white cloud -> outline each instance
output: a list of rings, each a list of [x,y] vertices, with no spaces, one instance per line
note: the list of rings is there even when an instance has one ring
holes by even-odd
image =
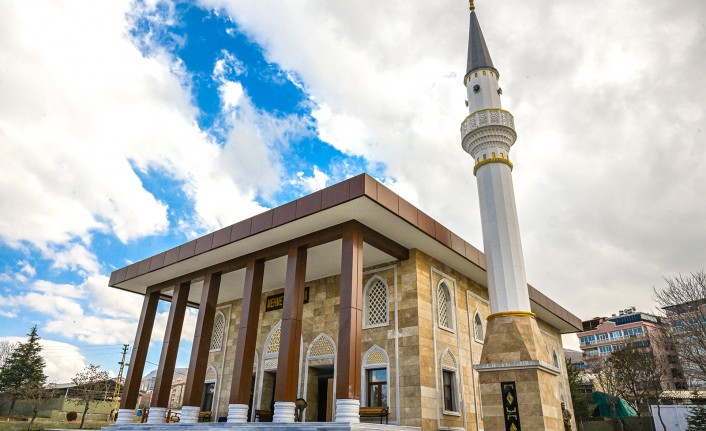
[[[293,182],[305,191],[307,194],[325,188],[330,180],[330,176],[323,172],[316,166],[314,166],[312,175],[308,177],[302,172],[297,172],[297,180]]]
[[[23,260],[18,262],[18,265],[21,266],[20,271],[30,277],[34,277],[36,274],[36,269],[28,262]]]
[[[224,109],[231,109],[237,107],[240,101],[244,94],[243,86],[239,82],[229,81],[223,81],[222,85],[219,88],[219,92],[222,102]]]
[[[706,14],[706,3],[695,0],[680,2],[680,6],[640,3],[635,0],[615,4],[608,12],[598,0],[580,3],[510,1],[485,4],[477,11],[496,67],[500,70],[505,105],[515,116],[519,139],[513,151],[515,187],[529,281],[583,318],[612,313],[615,307],[631,305],[651,309],[650,287],[662,284],[661,275],[702,268],[706,236],[702,221],[706,203],[701,197],[706,178],[706,153],[702,152],[705,87],[698,84],[706,70],[706,58],[702,54],[706,31],[693,17]],[[224,9],[242,30],[264,48],[267,58],[296,75],[319,108],[315,112],[319,137],[340,150],[384,165],[404,196],[477,246],[482,245],[476,187],[470,158],[460,149],[459,124],[467,114],[461,77],[464,72],[468,21],[467,5],[451,1],[398,3],[363,2],[263,1],[201,0],[205,6]]]
[[[56,269],[76,271],[83,271],[87,273],[96,273],[100,270],[100,266],[95,255],[84,246],[80,244],[62,245],[61,249],[57,249],[53,247],[48,247],[44,254],[53,261],[52,268]]]
[[[45,339],[40,339],[39,343],[42,348],[41,356],[45,359],[46,365],[44,372],[47,377],[47,381],[51,383],[63,383],[70,382],[71,378],[84,369],[86,365],[84,356],[78,347],[71,344],[62,342]],[[7,341],[14,343],[26,342],[27,338],[17,337],[1,337],[0,341]]]
[[[237,81],[223,81],[222,91],[226,108],[241,107],[226,123],[230,135],[224,149],[197,125],[198,110],[193,104],[188,75],[179,59],[173,58],[148,35],[139,36],[140,51],[129,36],[133,18],[155,10],[155,3],[133,5],[129,0],[101,4],[91,1],[66,0],[11,3],[0,4],[0,63],[8,66],[0,69],[0,164],[4,174],[0,179],[0,238],[12,247],[21,248],[26,242],[40,249],[60,270],[80,270],[90,274],[101,270],[90,248],[92,232],[111,233],[124,243],[168,230],[167,205],[148,192],[138,174],[156,174],[180,182],[194,206],[195,216],[187,221],[199,229],[214,229],[264,210],[254,199],[258,193],[272,194],[280,185],[282,170],[275,152],[290,138],[306,128],[297,117],[276,118],[254,110]],[[231,79],[246,72],[236,57],[224,50],[213,71],[221,80]],[[150,15],[146,18],[157,27],[173,20],[173,11],[160,16]]]

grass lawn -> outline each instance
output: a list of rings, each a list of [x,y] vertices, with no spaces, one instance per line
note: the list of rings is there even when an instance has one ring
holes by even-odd
[[[32,431],[39,431],[47,429],[78,429],[80,425],[80,420],[70,422],[66,421],[55,421],[45,418],[36,418],[32,426]],[[0,431],[26,431],[28,428],[29,420],[25,421],[10,419],[8,422],[7,418],[0,418]],[[112,422],[102,421],[93,421],[87,420],[84,425],[84,429],[98,429],[110,425]]]

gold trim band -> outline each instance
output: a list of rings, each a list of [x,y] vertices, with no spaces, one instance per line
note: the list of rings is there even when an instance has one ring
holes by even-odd
[[[513,164],[509,159],[505,158],[492,157],[487,159],[486,159],[476,163],[473,172],[475,176],[477,171],[481,166],[488,164],[493,163],[502,163],[506,164],[510,167],[511,171],[513,168]]]
[[[523,317],[528,316],[536,320],[536,314],[532,312],[526,311],[508,311],[504,312],[500,312],[491,314],[485,320],[491,320],[495,318],[512,316]]]

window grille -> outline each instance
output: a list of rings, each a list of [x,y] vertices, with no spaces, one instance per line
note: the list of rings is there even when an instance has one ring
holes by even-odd
[[[266,349],[266,354],[271,354],[279,352],[281,333],[281,326],[279,326],[272,334],[270,338],[269,343]]]
[[[335,348],[332,340],[325,336],[320,335],[313,343],[310,348],[309,353],[310,358],[320,357],[325,356],[334,355],[335,351]]]
[[[451,302],[451,296],[448,287],[445,283],[441,283],[437,291],[437,298],[438,320],[439,326],[446,329],[453,330],[453,320]]]
[[[366,291],[366,326],[375,326],[388,324],[389,320],[389,311],[388,304],[387,285],[378,277],[372,279]]]
[[[211,343],[210,348],[211,351],[220,351],[222,347],[223,337],[225,330],[225,317],[221,312],[217,312],[214,323]]]
[[[477,341],[482,342],[483,342],[484,338],[484,333],[483,322],[481,317],[477,311],[474,317],[474,336]]]

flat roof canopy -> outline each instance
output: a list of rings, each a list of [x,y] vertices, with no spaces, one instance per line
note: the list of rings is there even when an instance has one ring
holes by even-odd
[[[340,274],[341,244],[337,229],[344,223],[357,222],[365,226],[364,266],[368,267],[402,259],[406,250],[417,249],[441,261],[482,285],[488,287],[483,253],[369,176],[362,174],[192,241],[113,272],[110,278],[110,286],[144,295],[149,290],[157,288],[162,289],[166,299],[171,295],[171,288],[181,281],[192,280],[192,287],[189,298],[191,305],[198,305],[202,281],[208,269],[224,271],[218,303],[241,298],[244,281],[244,257],[257,252],[267,258],[263,290],[268,291],[284,287],[286,260],[286,245],[306,238],[309,245],[306,275],[307,281]],[[541,319],[554,326],[564,333],[575,332],[581,329],[581,320],[535,289],[529,286],[532,311]]]

